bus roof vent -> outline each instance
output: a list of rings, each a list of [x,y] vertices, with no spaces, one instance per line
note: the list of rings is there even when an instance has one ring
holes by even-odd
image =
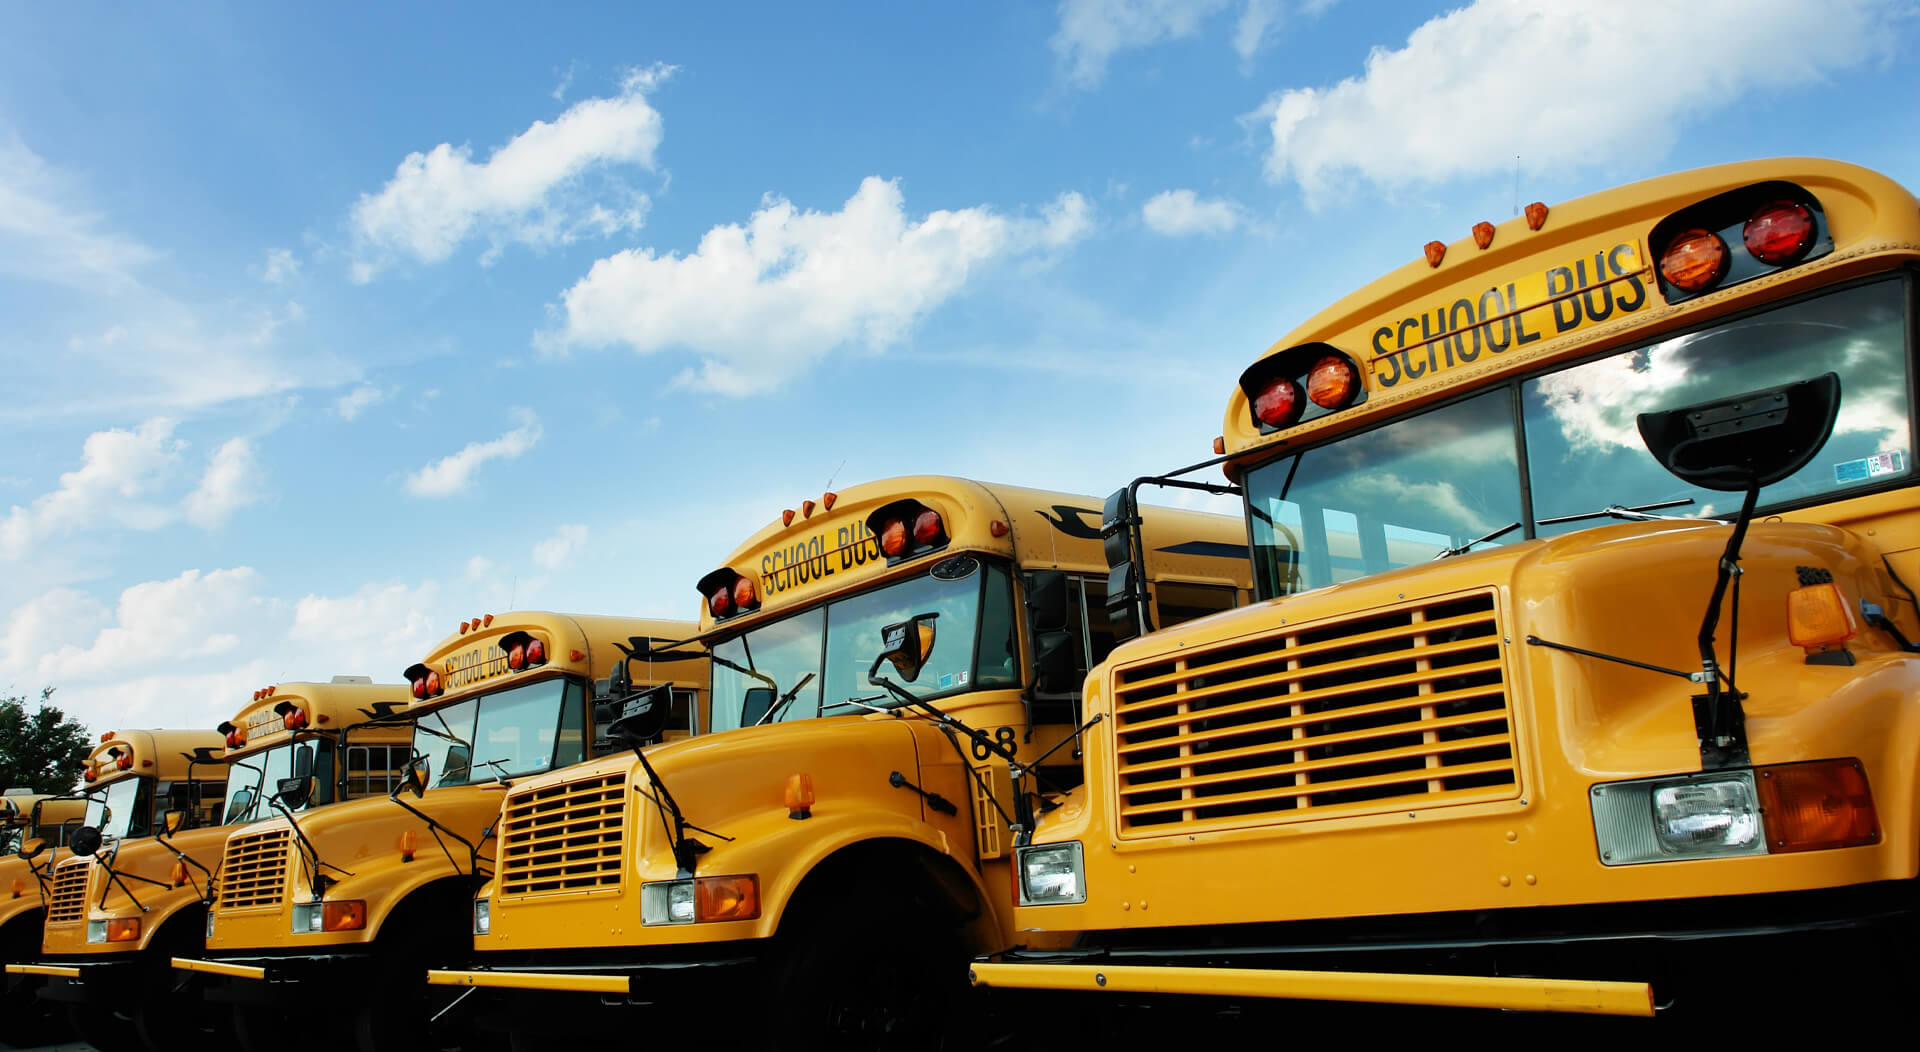
[[[373,685],[373,677],[361,675],[336,675],[331,678],[330,683],[338,685]]]

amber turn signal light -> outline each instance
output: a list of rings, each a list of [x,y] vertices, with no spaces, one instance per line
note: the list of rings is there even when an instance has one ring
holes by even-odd
[[[1755,773],[1771,853],[1785,853],[1869,845],[1880,842],[1877,816],[1863,767],[1855,759],[1761,767]]]
[[[322,929],[327,932],[361,930],[366,926],[366,908],[364,900],[330,900],[323,903],[322,911]]]
[[[1678,234],[1665,251],[1660,262],[1660,275],[1673,286],[1688,293],[1698,293],[1710,287],[1725,274],[1729,261],[1727,246],[1715,233],[1702,229],[1691,229]]]
[[[120,942],[135,941],[139,938],[141,927],[139,917],[117,918],[109,919],[106,924],[106,937],[108,942]]]
[[[759,917],[760,909],[756,875],[736,875],[698,878],[695,882],[695,919],[700,922],[739,920],[750,920]]]
[[[1791,643],[1804,648],[1814,648],[1842,643],[1859,633],[1857,618],[1836,584],[1828,582],[1798,587],[1788,594],[1788,629]]]

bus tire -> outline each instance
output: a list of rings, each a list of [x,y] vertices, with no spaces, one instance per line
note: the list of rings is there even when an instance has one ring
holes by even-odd
[[[787,1052],[833,1049],[851,1052],[939,1049],[964,989],[964,955],[952,929],[903,912],[876,912],[872,901],[824,901],[781,930],[769,965],[772,995],[777,1007],[768,1017],[767,1047]]]
[[[140,1036],[134,1020],[127,1015],[96,1005],[68,1004],[66,1008],[67,1019],[77,1038],[101,1052],[145,1052],[147,1046]]]

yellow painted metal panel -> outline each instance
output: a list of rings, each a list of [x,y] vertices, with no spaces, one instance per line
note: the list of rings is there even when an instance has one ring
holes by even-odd
[[[625,976],[485,971],[430,970],[427,981],[431,985],[523,989],[529,990],[585,992],[607,994],[627,994],[630,990],[630,979]]]
[[[171,962],[173,967],[180,970],[254,980],[264,980],[266,976],[266,969],[261,967],[232,964],[223,962],[174,957]]]
[[[1423,974],[1226,968],[1199,968],[981,963],[971,969],[973,985],[1014,988],[1322,1000],[1651,1017],[1654,1013],[1651,987],[1647,983]]]

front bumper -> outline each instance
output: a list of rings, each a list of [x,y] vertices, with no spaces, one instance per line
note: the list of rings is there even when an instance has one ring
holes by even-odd
[[[333,990],[357,989],[363,987],[367,968],[374,960],[372,953],[364,952],[253,957],[198,958],[174,957],[170,963],[176,971],[190,973],[205,980],[205,995],[208,1000],[236,1004],[277,1004],[290,1001],[297,995],[307,997]]]
[[[728,975],[756,968],[762,958],[761,946],[754,942],[689,947],[690,952],[667,959],[634,960],[618,951],[492,955],[464,969],[433,970],[428,973],[428,984],[436,986],[548,994],[558,993],[593,994],[607,1001],[637,1004],[682,1000],[695,990],[708,989]]]
[[[11,964],[6,966],[8,990],[33,990],[40,999],[72,1004],[125,1003],[131,993],[138,989],[141,977],[140,961],[129,955],[119,955],[112,959],[53,959],[26,964]]]

